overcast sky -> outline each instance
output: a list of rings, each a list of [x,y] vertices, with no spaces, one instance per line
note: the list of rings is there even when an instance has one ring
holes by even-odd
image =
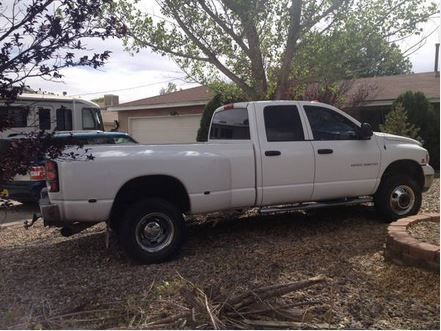
[[[32,79],[27,82],[33,89],[47,91],[61,94],[64,90],[69,95],[81,96],[86,99],[93,99],[108,94],[115,94],[120,96],[120,102],[124,102],[153,96],[158,94],[161,87],[166,87],[168,82],[172,81],[179,87],[185,89],[197,84],[185,82],[185,75],[174,62],[167,58],[158,55],[147,50],[140,52],[133,56],[123,50],[122,42],[116,39],[103,41],[96,40],[87,43],[88,48],[97,51],[112,50],[111,58],[105,66],[98,70],[87,68],[71,68],[62,71],[64,77],[62,82],[50,82],[40,79]],[[420,49],[409,56],[413,66],[413,72],[423,72],[434,71],[435,45],[440,39],[440,20],[439,16],[426,23],[423,27],[424,30],[422,36],[415,36],[404,41],[400,46],[405,51],[423,37],[430,35]]]

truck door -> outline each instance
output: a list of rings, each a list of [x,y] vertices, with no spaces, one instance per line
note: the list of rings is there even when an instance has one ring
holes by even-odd
[[[314,171],[315,165],[312,145],[310,141],[305,140],[306,134],[304,122],[301,117],[297,103],[289,103],[285,102],[278,104],[271,103],[256,105],[256,115],[261,154],[262,173],[261,205],[266,205],[305,201],[310,200],[313,190]]]
[[[375,135],[368,140],[363,140],[359,135],[359,125],[353,121],[342,112],[320,105],[303,104],[303,106],[311,132],[315,158],[315,175],[313,200],[320,200],[359,196],[372,194],[375,187],[380,165],[380,150]]]

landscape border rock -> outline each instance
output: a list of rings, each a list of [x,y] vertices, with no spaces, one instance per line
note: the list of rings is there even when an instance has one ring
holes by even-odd
[[[440,214],[432,213],[424,213],[405,218],[399,220],[390,224],[388,228],[388,233],[385,250],[385,258],[390,261],[399,265],[403,265],[414,266],[438,272],[440,271],[440,246],[427,243],[420,241],[411,236],[407,231],[408,227],[422,221],[440,222]]]

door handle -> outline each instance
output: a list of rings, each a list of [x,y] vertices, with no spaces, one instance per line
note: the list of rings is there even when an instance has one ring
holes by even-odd
[[[333,152],[333,150],[331,149],[318,149],[318,154],[332,154]]]
[[[281,152],[279,151],[274,150],[270,151],[265,151],[265,155],[268,156],[277,156],[281,155]]]

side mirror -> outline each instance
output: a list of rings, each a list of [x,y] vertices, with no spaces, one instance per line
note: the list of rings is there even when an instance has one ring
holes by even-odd
[[[368,123],[365,122],[361,124],[360,131],[360,135],[362,139],[366,139],[366,140],[370,139],[371,136],[372,138],[373,132],[371,125]]]

